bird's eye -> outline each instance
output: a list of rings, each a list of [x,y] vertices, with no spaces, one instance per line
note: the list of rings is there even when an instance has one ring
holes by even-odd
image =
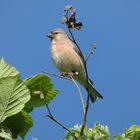
[[[59,33],[57,32],[53,33],[56,35]]]

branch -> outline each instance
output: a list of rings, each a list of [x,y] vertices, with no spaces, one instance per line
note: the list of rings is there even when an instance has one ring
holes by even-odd
[[[87,114],[89,106],[89,94],[88,94],[86,102],[85,111],[84,115],[83,122],[80,134],[80,138],[82,139],[83,134],[86,123]]]
[[[74,139],[74,140],[78,140],[76,136],[64,125],[55,118],[52,114],[50,110],[48,105],[47,105],[44,97],[43,100],[45,104],[48,111],[48,113],[47,117],[48,117],[57,124],[70,133],[72,137],[73,135]]]
[[[74,83],[78,90],[79,96],[80,94],[80,99],[82,104],[84,116],[83,118],[83,122],[80,134],[80,138],[82,139],[83,134],[86,123],[88,109],[89,107],[89,93],[87,96],[86,105],[85,107],[81,91],[78,85],[74,79],[73,78],[73,77],[75,73],[65,73],[62,75],[58,75],[53,73],[49,73],[44,71],[42,71],[43,73],[53,76],[55,76],[62,79],[70,80]],[[49,114],[46,116],[48,117],[64,129],[68,131],[74,138],[76,140],[77,140],[76,136],[65,126],[57,120],[55,119],[50,110],[48,106],[45,101],[45,98],[43,98],[45,104],[47,108]]]
[[[65,18],[65,21],[61,23],[65,23],[67,27],[71,37],[71,39],[75,44],[78,48],[80,51],[80,48],[75,39],[72,33],[71,29],[74,28],[78,29],[79,30],[81,28],[82,24],[83,23],[79,22],[78,24],[76,21],[76,16],[75,18],[76,13],[76,9],[73,8],[72,5],[69,5],[64,8],[66,12],[65,16],[61,18]],[[69,10],[72,10],[72,12],[69,18]],[[80,23],[80,27],[79,24]]]
[[[75,40],[75,39],[70,28],[68,27],[67,27],[71,37],[73,42],[74,42],[76,46],[80,49],[80,48],[76,41]]]
[[[54,73],[50,73],[43,71],[41,71],[45,74],[46,74],[57,77],[63,79],[69,80],[73,82],[78,90],[78,91],[82,105],[83,111],[84,114],[85,112],[85,107],[83,97],[80,89],[78,85],[75,80],[74,80],[72,75],[74,75],[74,73],[65,73],[62,75],[58,75]],[[76,74],[76,76],[77,76],[77,75]]]
[[[55,118],[52,114],[46,101],[44,97],[44,96],[43,92],[39,92],[40,93],[35,93],[40,95],[40,98],[44,103],[48,111],[48,113],[47,117],[48,117],[53,121],[64,129],[68,132],[70,133],[70,135],[74,137],[74,140],[78,140],[74,133],[73,133],[64,125]],[[41,87],[40,86],[40,91],[41,91]]]
[[[89,58],[93,53],[93,51],[96,47],[96,43],[94,43],[91,47],[85,60],[85,62],[87,62]]]
[[[71,79],[63,75],[59,75],[54,73],[50,73],[45,71],[42,71],[42,73],[53,76],[57,77],[62,79],[71,80]]]
[[[65,126],[57,120],[55,119],[50,110],[47,104],[46,106],[48,110],[49,114],[48,116],[47,114],[48,117],[60,126],[71,134],[71,136],[73,136],[75,140],[77,140],[77,137],[73,134],[75,133],[73,133]]]
[[[71,5],[67,5],[66,7],[65,5],[64,12],[65,10],[65,15],[63,16],[61,21],[62,21],[63,24],[66,24],[68,30],[71,37],[71,39],[70,37],[71,41],[73,41],[80,51],[81,51],[79,46],[76,41],[72,33],[71,29],[76,29],[80,30],[83,25],[82,26],[82,22],[77,22],[76,17],[76,9]],[[86,59],[85,60],[85,64],[89,58],[92,53],[93,55],[93,49],[96,49],[96,43],[94,43],[90,50]],[[71,11],[71,14],[68,13]]]
[[[66,9],[65,22],[69,32],[72,40],[78,48],[81,53],[82,53],[80,48],[75,39],[72,33],[71,28],[76,28],[73,26],[69,26],[71,22],[70,22],[71,20],[69,19],[72,17],[74,19],[72,23],[75,23],[76,22],[75,13],[76,14],[75,10],[71,12],[75,14],[72,14],[71,13],[70,18],[68,13],[68,12],[71,8],[73,10],[74,8],[70,5],[71,6],[66,6],[65,9]],[[89,106],[89,94],[87,95],[86,106],[84,104],[83,98],[80,96],[83,108],[84,115],[83,120],[83,122],[80,133],[80,139],[82,139],[83,134],[86,123],[87,118],[87,114]],[[92,53],[93,55],[93,49],[95,48],[96,44],[94,44],[91,48],[89,52],[87,57],[84,62],[85,66],[86,72],[87,73],[86,65],[87,61],[89,58]],[[77,84],[74,80],[72,76],[71,78],[76,86],[79,92],[79,88]],[[82,95],[80,91],[79,93],[81,95]],[[88,80],[88,76],[87,74],[87,78]],[[83,58],[84,60],[84,57]]]
[[[84,110],[85,106],[82,94],[80,89],[78,85],[75,80],[74,80],[72,76],[71,75],[71,79],[77,88],[78,90],[78,92],[80,96],[81,104],[82,102],[83,113],[85,113],[85,108]]]
[[[87,96],[86,105],[85,107],[81,91],[78,85],[74,79],[73,80],[74,73],[66,73],[63,75],[59,75],[52,73],[50,73],[43,71],[43,73],[53,76],[55,76],[62,79],[70,80],[74,83],[78,90],[79,96],[80,94],[80,99],[82,104],[84,116],[83,119],[83,123],[81,128],[80,137],[82,139],[83,134],[86,123],[88,109],[89,107],[89,93]],[[54,118],[47,104],[46,106],[48,110],[49,115],[47,115],[48,117],[64,129],[68,131],[73,137],[75,135],[65,126],[61,124],[63,123],[61,123]]]

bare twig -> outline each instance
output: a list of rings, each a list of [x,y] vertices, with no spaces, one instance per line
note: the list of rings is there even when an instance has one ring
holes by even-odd
[[[62,75],[53,74],[55,73],[50,73],[43,71],[43,73],[53,76],[57,76],[56,77],[68,80],[70,80],[74,83],[78,90],[79,96],[80,94],[80,99],[82,103],[83,111],[84,114],[82,127],[81,128],[80,137],[82,140],[82,137],[86,123],[88,109],[89,107],[89,95],[87,95],[87,97],[86,106],[85,106],[82,94],[80,89],[78,85],[74,79],[73,78],[71,73],[66,73],[66,77],[65,75],[60,76]],[[43,97],[44,101],[44,102],[47,108],[49,114],[46,116],[48,117],[64,129],[68,131],[74,138],[76,140],[77,140],[77,139],[73,133],[65,126],[57,120],[55,119],[50,110],[47,104],[46,103],[44,98]]]
[[[75,80],[74,80],[72,76],[71,75],[71,79],[77,88],[78,90],[79,96],[80,94],[80,98],[82,105],[84,115],[85,113],[85,106],[82,94],[80,89],[78,85]]]
[[[70,80],[74,83],[78,90],[78,92],[80,96],[81,104],[82,102],[83,113],[85,113],[85,108],[84,110],[85,107],[83,97],[80,89],[78,85],[74,79],[73,79],[72,75],[68,74],[68,73],[64,75],[58,75],[54,73],[50,73],[45,71],[41,71],[45,74],[46,74],[57,77],[63,79]],[[66,75],[66,76],[65,77],[65,75]]]
[[[89,58],[93,53],[93,51],[95,48],[94,47],[94,43],[92,47],[91,45],[91,47],[85,60],[85,62],[87,62]]]
[[[48,113],[47,117],[48,117],[57,124],[70,133],[71,136],[73,136],[74,140],[78,140],[74,133],[73,133],[64,125],[55,118],[52,114],[47,103],[47,102],[41,89],[41,84],[40,86],[40,90],[35,93],[35,94],[40,96],[40,98],[44,103],[48,111]]]
[[[73,41],[80,51],[81,51],[79,46],[76,41],[72,33],[71,28],[70,26],[69,28],[69,12],[68,14],[69,11],[67,9],[66,13],[65,18],[66,16],[66,23],[65,21],[66,24],[71,37],[70,39]]]
[[[62,79],[71,80],[71,79],[63,75],[59,75],[54,73],[50,73],[45,71],[42,71],[43,73],[49,75],[57,77]]]
[[[76,136],[73,134],[75,133],[73,133],[64,125],[55,118],[52,114],[50,110],[48,105],[46,104],[45,99],[45,97],[43,100],[45,104],[48,111],[48,113],[47,117],[48,117],[57,124],[70,133],[72,137],[73,135],[74,139],[74,140],[78,140]]]
[[[89,94],[88,94],[85,108],[84,119],[83,117],[83,122],[80,134],[81,140],[83,135],[83,134],[86,123],[87,115],[88,110],[89,106]]]
[[[75,40],[75,39],[70,28],[68,28],[68,30],[70,34],[72,40],[78,48],[79,50],[80,48],[76,41]]]

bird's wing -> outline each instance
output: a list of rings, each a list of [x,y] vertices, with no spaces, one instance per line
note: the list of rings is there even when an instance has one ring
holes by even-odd
[[[88,75],[88,74],[85,60],[81,50],[71,39],[66,40],[69,42],[65,42],[69,44],[80,57],[83,63],[86,74],[87,84],[88,82],[88,78],[89,80]]]
[[[69,42],[68,42],[70,45],[76,52],[80,57],[85,65],[85,60],[81,50],[69,37],[69,41],[68,39]]]

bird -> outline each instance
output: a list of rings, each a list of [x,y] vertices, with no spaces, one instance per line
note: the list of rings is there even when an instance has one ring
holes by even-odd
[[[86,67],[86,63],[83,55],[80,48],[74,42],[63,29],[59,28],[55,28],[48,34],[47,35],[51,40],[50,50],[52,59],[55,65],[61,73],[73,73],[73,77],[72,78],[79,82],[86,90],[89,95],[91,102],[93,103],[96,101],[97,97],[103,99],[103,97],[95,88],[93,84],[93,83],[88,76],[87,68]]]

